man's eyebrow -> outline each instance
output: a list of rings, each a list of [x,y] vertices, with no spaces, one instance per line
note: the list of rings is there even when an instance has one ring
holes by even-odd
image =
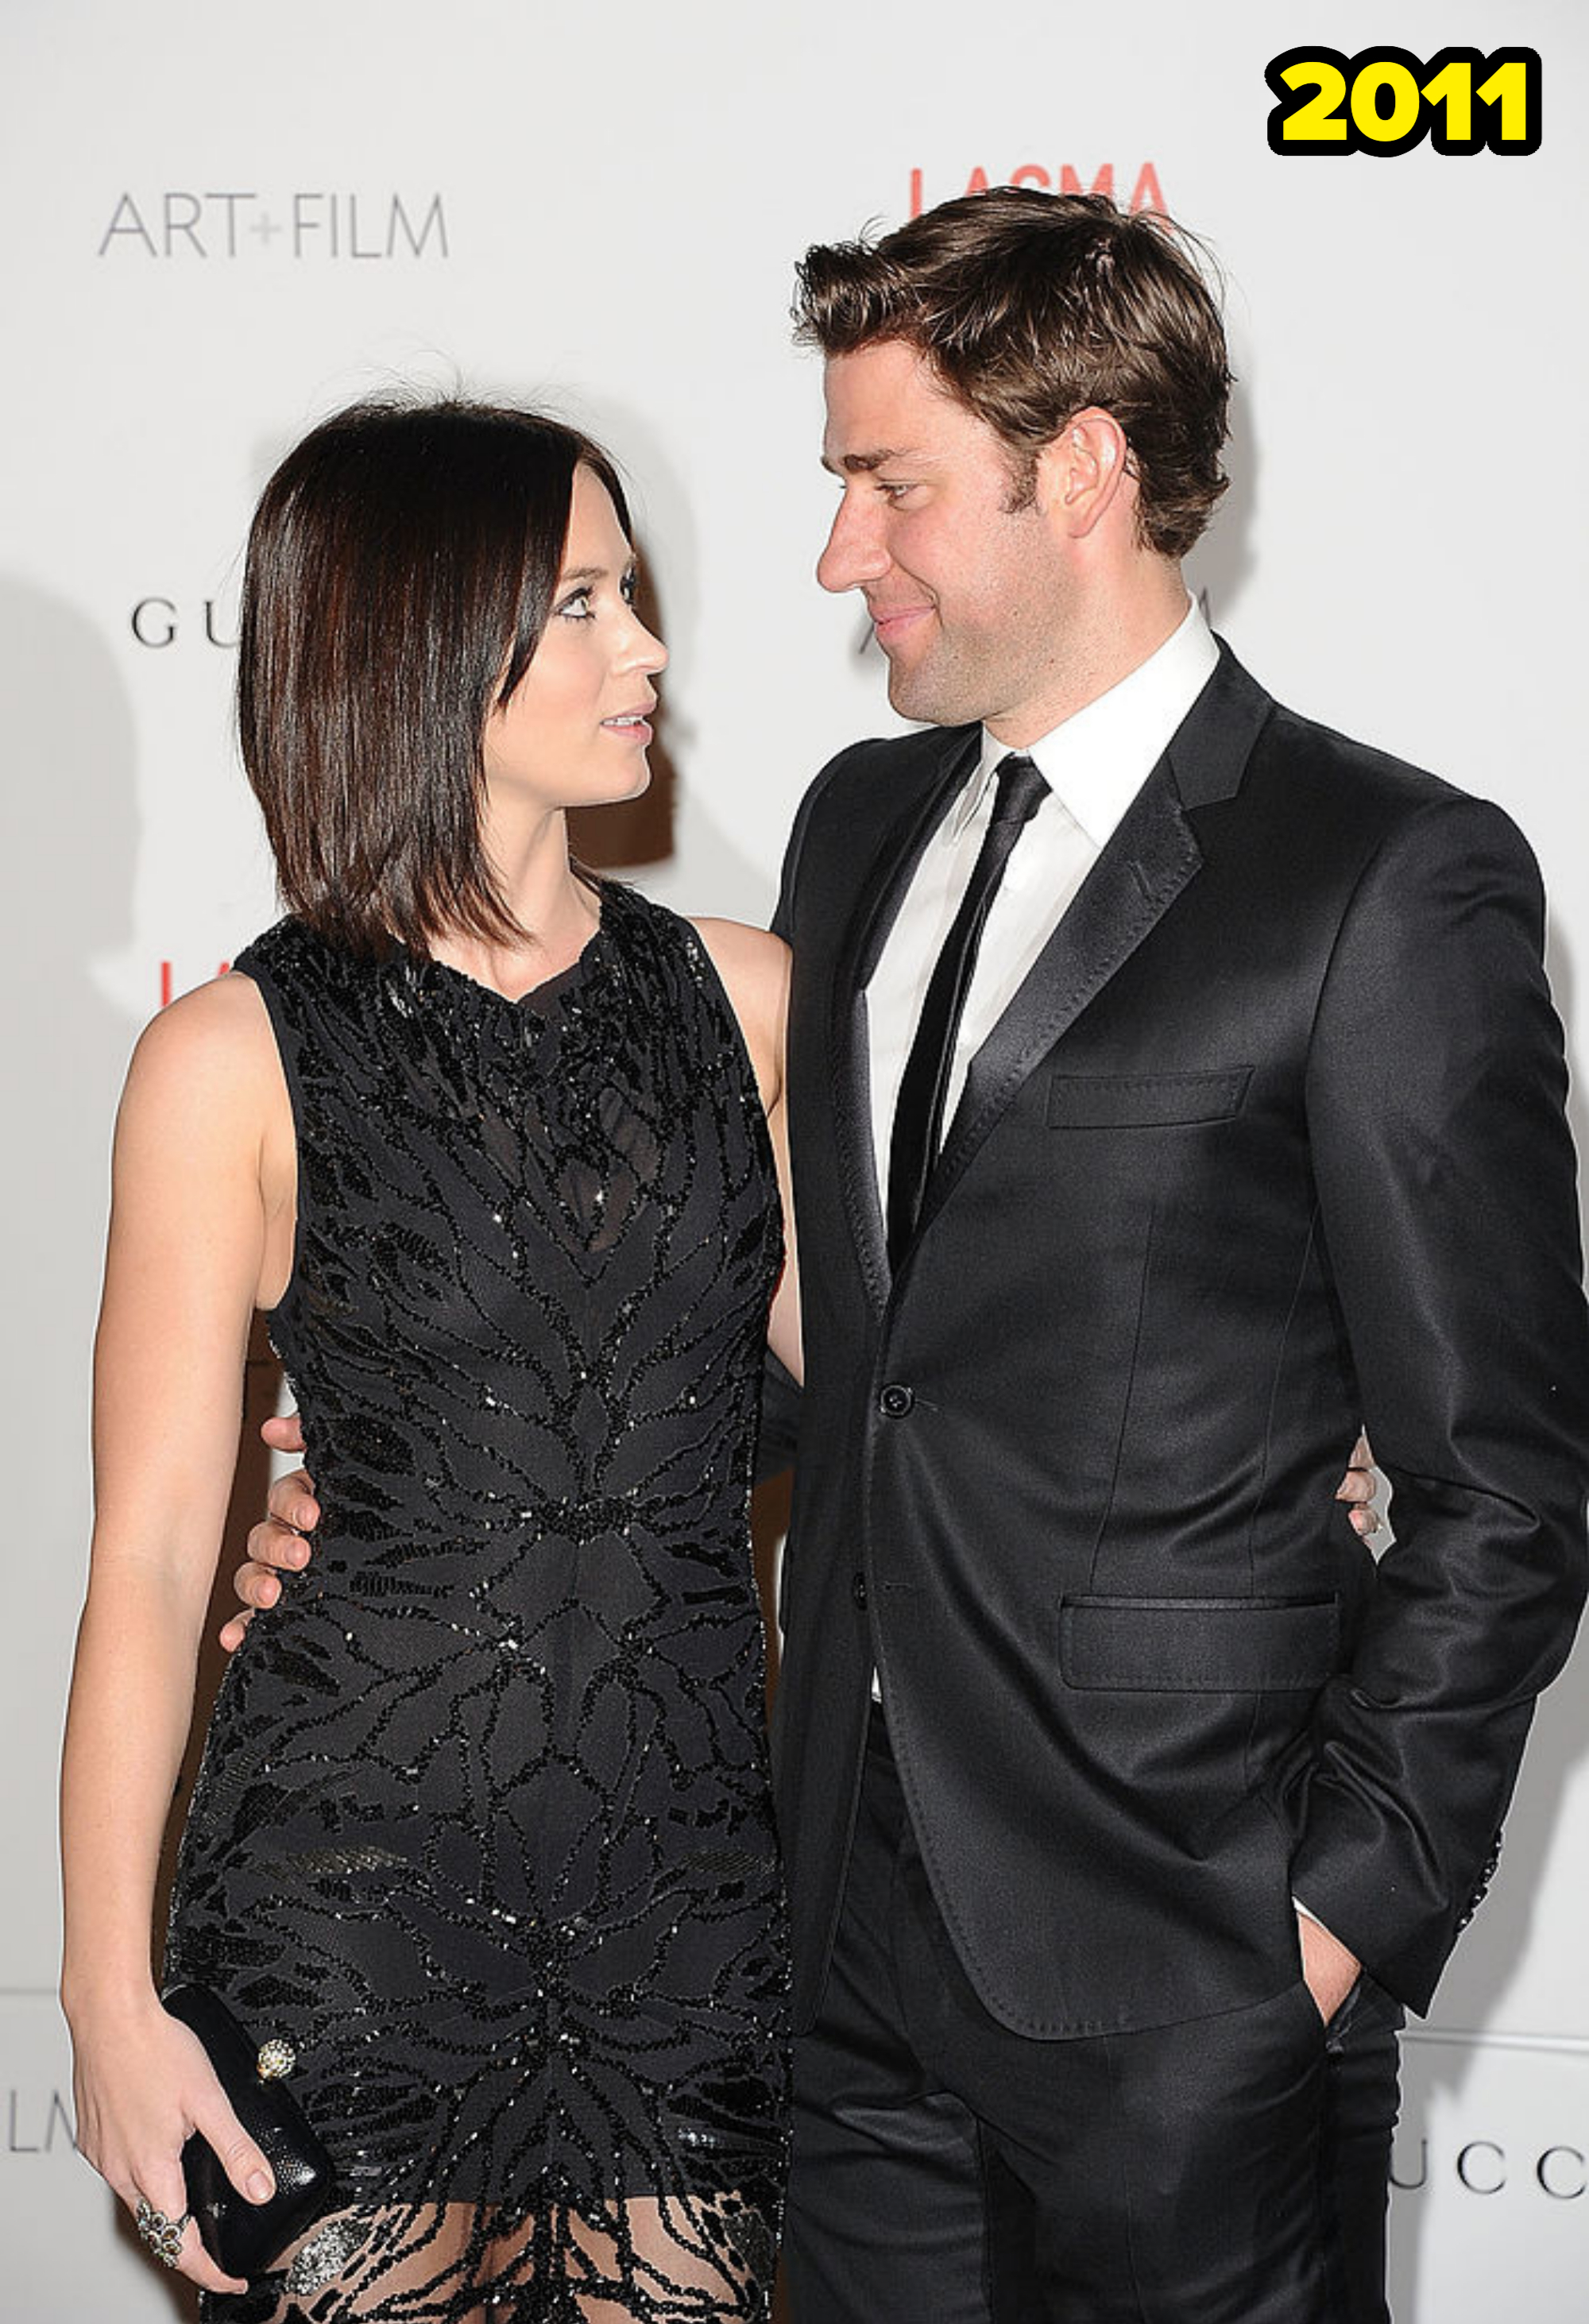
[[[883,466],[903,460],[918,460],[924,456],[892,448],[883,448],[872,452],[845,454],[836,463],[825,454],[821,456],[821,466],[831,474],[870,474]]]

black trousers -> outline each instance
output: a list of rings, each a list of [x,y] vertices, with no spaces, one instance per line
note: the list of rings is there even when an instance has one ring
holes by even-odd
[[[879,1713],[874,1711],[840,1929],[822,2012],[796,2051],[796,2128],[785,2252],[794,2324],[1390,2324],[1382,2287],[1390,2144],[1397,2109],[1399,2006],[1365,1978],[1326,2031],[1303,1982],[1259,2007],[1130,2035],[1039,2042],[1010,2033],[985,2011],[961,1969],[930,1894]]]

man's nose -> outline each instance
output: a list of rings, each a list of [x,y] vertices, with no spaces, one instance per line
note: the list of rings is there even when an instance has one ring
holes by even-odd
[[[843,592],[882,577],[889,562],[879,518],[857,498],[846,493],[840,503],[816,571],[819,585],[830,592]]]

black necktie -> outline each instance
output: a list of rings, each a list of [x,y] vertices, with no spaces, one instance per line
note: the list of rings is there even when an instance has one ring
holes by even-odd
[[[891,1259],[897,1268],[913,1235],[942,1133],[944,1111],[958,1028],[988,913],[1018,837],[1049,791],[1045,779],[1030,757],[1013,752],[1001,761],[992,817],[963,899],[935,966],[901,1084],[892,1138],[888,1202],[888,1237]]]

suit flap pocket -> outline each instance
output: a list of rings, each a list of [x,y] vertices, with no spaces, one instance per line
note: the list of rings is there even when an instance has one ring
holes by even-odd
[[[1186,1074],[1132,1076],[1052,1074],[1047,1086],[1046,1120],[1049,1127],[1176,1126],[1218,1120],[1233,1115],[1241,1109],[1252,1070],[1247,1066],[1225,1071]]]
[[[1339,1641],[1339,1600],[1333,1595],[1315,1600],[1080,1598],[1064,1600],[1060,1608],[1060,1665],[1065,1682],[1075,1688],[1230,1693],[1316,1690],[1335,1669]]]

